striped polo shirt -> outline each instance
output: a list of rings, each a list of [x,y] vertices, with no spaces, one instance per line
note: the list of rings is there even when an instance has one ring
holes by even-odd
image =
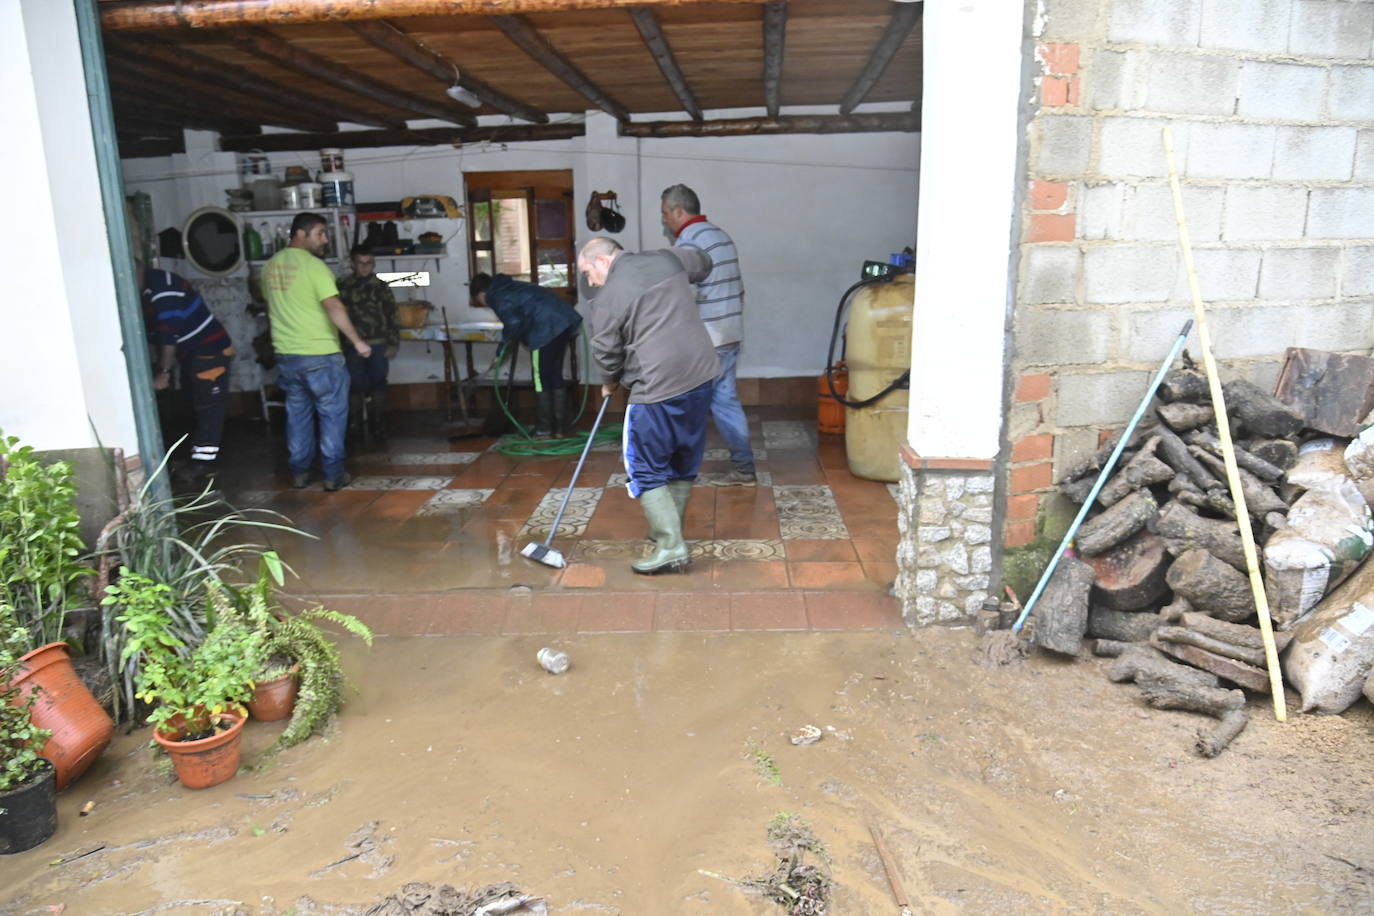
[[[744,291],[737,250],[733,241],[726,232],[708,221],[704,216],[695,216],[680,228],[676,242],[679,246],[701,249],[712,259],[712,269],[706,279],[696,285],[696,298],[700,314],[714,346],[718,347],[741,342],[743,337]]]
[[[228,334],[211,312],[200,295],[185,279],[170,271],[145,269],[141,296],[146,325],[153,343],[159,346],[175,345],[178,361],[196,356],[222,353],[232,345]]]

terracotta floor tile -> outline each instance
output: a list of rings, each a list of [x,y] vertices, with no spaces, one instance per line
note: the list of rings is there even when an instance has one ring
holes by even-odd
[[[414,515],[417,510],[434,495],[431,491],[390,491],[381,493],[368,507],[364,516],[369,520],[402,522]]]
[[[655,609],[654,630],[728,630],[730,626],[730,614],[729,595],[699,592],[664,592],[659,594]]]
[[[762,561],[736,560],[717,562],[714,569],[714,585],[718,588],[729,590],[752,589],[786,589],[789,585],[786,564],[781,561]]]
[[[511,598],[502,631],[507,634],[576,633],[583,600],[582,593],[536,593],[530,598]]]
[[[506,482],[508,476],[502,473],[474,470],[470,468],[458,474],[448,483],[446,489],[496,489]]]
[[[898,566],[895,562],[866,562],[862,564],[865,571],[866,578],[872,583],[885,588],[894,582],[897,576]]]
[[[503,595],[462,593],[458,592],[439,596],[434,605],[434,612],[429,625],[429,632],[438,635],[461,634],[476,634],[491,635],[501,633],[510,606],[510,597]]]
[[[730,596],[731,628],[735,630],[805,630],[809,626],[803,594],[794,590],[762,593],[735,593]]]
[[[647,535],[647,522],[642,513],[636,518],[632,516],[621,517],[614,515],[607,516],[597,512],[588,523],[585,537],[589,539],[614,540],[641,539]]]
[[[819,467],[811,469],[771,469],[772,481],[775,486],[810,486],[823,485],[826,479]]]
[[[793,562],[853,562],[858,559],[854,546],[847,540],[833,539],[785,539],[784,544],[787,560]]]
[[[603,592],[582,603],[578,626],[579,632],[592,633],[621,632],[646,632],[653,629],[654,613],[657,596],[652,592]]]
[[[807,612],[811,628],[821,630],[882,629],[902,626],[899,605],[895,599],[880,592],[805,592]]]
[[[600,588],[605,586],[607,577],[605,569],[600,566],[583,563],[573,563],[563,570],[557,578],[558,585],[565,588]]]
[[[878,562],[895,563],[897,539],[895,531],[891,537],[875,537],[853,536],[851,542],[860,560],[865,563]]]
[[[865,578],[862,566],[857,562],[787,562],[791,587],[795,588],[816,589],[844,589],[865,585]]]

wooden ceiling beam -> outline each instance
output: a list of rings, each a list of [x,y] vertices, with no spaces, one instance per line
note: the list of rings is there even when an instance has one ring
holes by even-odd
[[[890,113],[831,116],[822,115],[743,118],[703,122],[679,121],[634,122],[620,125],[621,136],[647,138],[743,136],[773,134],[820,134],[874,132],[913,132],[919,130],[919,119],[909,113]]]
[[[686,112],[697,122],[703,119],[702,110],[677,62],[658,20],[650,8],[639,6],[629,10],[630,16],[656,63]]]
[[[250,25],[287,25],[317,22],[335,22],[434,16],[487,15],[496,8],[507,14],[527,14],[576,10],[615,9],[643,6],[683,7],[704,3],[756,3],[760,0],[498,0],[400,0],[113,0],[99,3],[102,30],[109,31],[228,27]]]
[[[540,32],[519,16],[502,14],[489,17],[505,34],[514,43],[529,56],[601,109],[622,122],[629,120],[629,111],[610,97],[590,80],[584,73],[558,51]]]
[[[351,23],[351,28],[372,45],[411,65],[446,85],[451,85],[456,78],[457,83],[470,91],[487,105],[510,116],[537,123],[548,123],[549,117],[547,113],[507,95],[468,73],[447,57],[433,50],[386,20]]]
[[[173,138],[163,138],[147,139],[119,136],[117,140],[120,158],[127,158],[162,157],[185,152],[184,138],[180,136]]]
[[[266,152],[312,150],[329,147],[348,148],[429,145],[456,145],[480,142],[520,142],[569,139],[584,136],[584,123],[569,123],[458,128],[422,128],[406,130],[367,130],[318,133],[269,134],[241,136],[221,136],[220,149],[227,151],[247,151],[260,150]]]
[[[244,50],[270,63],[295,71],[305,77],[321,81],[389,107],[463,125],[476,125],[475,115],[455,101],[437,102],[397,89],[314,52],[306,50],[268,31],[260,29],[235,29],[228,34],[231,40]]]
[[[162,104],[141,96],[136,96],[122,88],[112,94],[116,125],[128,119],[168,123],[184,128],[216,131],[220,133],[245,134],[260,132],[260,125],[221,113],[217,114],[214,109]]]
[[[921,21],[925,3],[894,3],[890,19],[862,72],[846,93],[840,105],[840,115],[848,115],[865,98],[891,61],[911,31]]]
[[[123,39],[112,41],[108,35],[105,39],[112,49],[119,49],[118,57],[126,59],[153,61],[183,75],[194,77],[209,85],[230,88],[257,98],[271,100],[275,107],[300,110],[305,115],[322,116],[332,122],[345,121],[373,126],[400,128],[404,126],[403,119],[382,117],[293,89],[276,81],[261,77],[245,68],[195,52],[184,46],[173,47],[155,42],[129,42]]]
[[[776,0],[764,4],[763,15],[763,31],[764,63],[763,78],[766,109],[770,118],[777,118],[780,110],[781,82],[784,57],[785,31],[787,16],[787,3]]]

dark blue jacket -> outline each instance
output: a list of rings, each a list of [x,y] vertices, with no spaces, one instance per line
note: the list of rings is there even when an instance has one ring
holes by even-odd
[[[503,323],[503,344],[515,340],[532,350],[544,347],[565,331],[580,324],[583,318],[573,307],[551,291],[531,283],[515,280],[505,274],[496,274],[486,293],[486,302]]]

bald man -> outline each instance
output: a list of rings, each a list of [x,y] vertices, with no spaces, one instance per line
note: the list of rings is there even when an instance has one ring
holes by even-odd
[[[636,573],[647,574],[683,569],[690,565],[690,552],[682,535],[682,520],[703,456],[714,381],[721,367],[697,307],[694,285],[710,273],[712,259],[699,249],[677,248],[635,254],[624,251],[613,239],[595,238],[580,251],[577,266],[595,292],[591,314],[591,353],[601,376],[603,397],[610,397],[621,385],[630,391],[624,424],[623,453],[630,495],[639,501],[648,521],[655,549],[631,567]]]

